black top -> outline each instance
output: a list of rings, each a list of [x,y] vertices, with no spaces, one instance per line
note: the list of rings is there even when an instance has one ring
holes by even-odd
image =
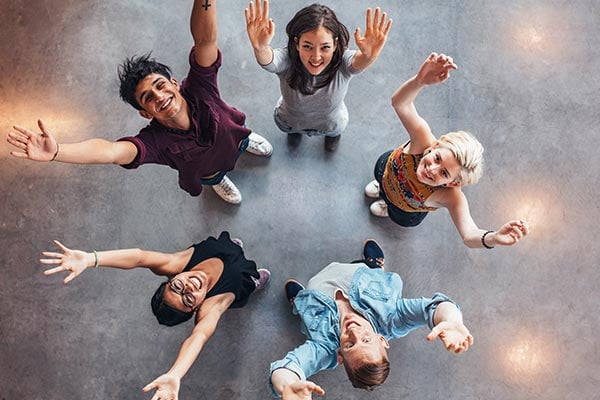
[[[221,276],[212,289],[207,293],[206,298],[225,293],[234,293],[235,299],[229,308],[240,308],[247,304],[249,296],[255,289],[255,284],[252,278],[258,279],[259,277],[255,262],[245,258],[242,248],[231,241],[229,232],[223,231],[217,240],[212,236],[201,242],[192,246],[194,251],[189,262],[185,267],[183,271],[188,271],[203,261],[210,258],[218,258],[223,262],[224,268]]]

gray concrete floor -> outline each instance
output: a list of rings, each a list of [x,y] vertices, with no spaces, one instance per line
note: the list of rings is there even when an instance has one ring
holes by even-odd
[[[37,258],[58,238],[71,247],[91,250],[134,247],[173,252],[226,229],[244,240],[247,256],[272,269],[273,279],[266,291],[255,296],[246,308],[226,313],[217,332],[182,382],[181,399],[268,399],[268,364],[302,342],[298,322],[285,302],[282,284],[289,277],[305,281],[329,262],[357,259],[363,239],[374,236],[385,249],[388,269],[399,273],[406,282],[405,296],[427,296],[442,290],[458,300],[477,343],[461,357],[446,353],[439,343],[426,343],[424,329],[392,342],[392,370],[387,383],[371,394],[351,388],[342,369],[318,374],[313,379],[327,390],[326,399],[598,399],[600,357],[598,307],[598,177],[600,163],[597,154],[599,116],[600,8],[598,1],[375,1],[371,3],[327,0],[350,30],[364,25],[364,7],[381,5],[395,21],[387,45],[375,66],[352,81],[346,101],[352,118],[336,154],[325,154],[319,138],[304,138],[298,149],[290,149],[272,121],[272,108],[278,96],[278,80],[257,66],[245,33],[243,15],[246,0],[220,2],[220,44],[225,58],[219,81],[224,99],[248,114],[248,125],[271,140],[276,151],[270,160],[244,155],[231,175],[245,196],[242,206],[228,206],[208,190],[196,199],[179,190],[175,172],[163,166],[146,166],[131,172],[115,166],[84,166],[33,163],[9,157],[9,144],[0,143],[0,244],[0,264],[5,275],[0,284],[0,399],[146,399],[140,388],[170,367],[180,344],[192,327],[191,323],[175,328],[160,328],[152,316],[148,301],[160,279],[145,271],[91,270],[66,287],[59,276],[45,277]],[[63,143],[94,137],[112,139],[134,133],[146,123],[118,98],[116,67],[124,57],[153,50],[155,56],[172,66],[178,78],[184,77],[191,39],[187,22],[192,1],[163,2],[151,1],[1,0],[0,4],[0,129],[3,137],[14,123],[32,127],[40,117]],[[371,178],[373,164],[380,153],[401,144],[407,136],[390,107],[390,96],[432,50],[452,55],[460,67],[446,84],[425,90],[416,104],[437,134],[456,129],[472,130],[486,147],[486,173],[479,184],[465,189],[476,222],[492,229],[513,218],[528,218],[533,232],[516,247],[484,251],[464,248],[445,210],[430,215],[418,229],[404,229],[369,214],[363,187]],[[273,0],[270,8],[278,29],[273,45],[284,45],[284,25],[305,2]]]

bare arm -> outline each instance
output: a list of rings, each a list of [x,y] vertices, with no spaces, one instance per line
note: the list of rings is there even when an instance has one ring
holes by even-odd
[[[359,49],[352,61],[352,67],[357,70],[362,71],[369,67],[378,57],[385,44],[389,32],[392,25],[392,19],[386,21],[387,15],[385,12],[380,16],[380,8],[376,7],[374,15],[371,19],[371,9],[368,8],[366,14],[366,26],[364,36],[361,37],[360,28],[357,28],[354,33],[355,41]]]
[[[471,248],[484,248],[482,237],[488,231],[479,228],[471,217],[468,202],[463,192],[457,187],[452,189],[442,189],[444,194],[443,200],[438,203],[447,208],[458,231],[462,238],[465,245]],[[484,237],[485,243],[488,247],[493,247],[497,245],[503,245],[508,246],[513,245],[529,233],[528,222],[521,220],[513,220],[506,223],[496,231],[491,232]]]
[[[458,68],[451,58],[441,54],[432,53],[421,66],[417,74],[401,85],[392,96],[392,105],[410,137],[410,152],[414,154],[420,153],[430,146],[435,140],[428,123],[419,115],[414,104],[415,99],[424,87],[430,85],[443,82],[448,79],[450,70]]]
[[[271,379],[274,389],[282,396],[283,400],[307,400],[312,398],[312,392],[322,395],[326,392],[321,387],[310,381],[302,380],[292,371],[284,368],[279,368],[272,372]]]
[[[439,337],[447,350],[459,353],[468,350],[469,346],[473,344],[473,337],[463,322],[462,314],[455,304],[451,302],[443,302],[436,308],[434,316],[434,327],[428,335],[426,340],[432,341]]]
[[[63,253],[51,252],[42,252],[43,256],[52,258],[39,259],[42,264],[51,265],[59,264],[59,266],[44,271],[44,275],[49,275],[64,271],[70,271],[69,275],[65,278],[64,283],[68,283],[87,269],[96,265],[112,268],[127,269],[131,269],[140,267],[147,268],[156,274],[161,275],[167,275],[176,273],[182,270],[189,257],[189,249],[176,253],[163,253],[159,252],[142,250],[137,248],[106,251],[90,252],[86,252],[79,250],[71,250],[56,240],[54,242],[60,249]]]
[[[195,0],[192,11],[190,21],[190,27],[195,46],[195,62],[202,67],[210,67],[216,60],[218,55],[217,36],[217,21],[216,6],[217,0]]]
[[[266,65],[271,63],[273,59],[273,50],[270,44],[274,35],[275,29],[275,24],[269,17],[269,4],[268,0],[264,0],[261,7],[261,0],[255,0],[255,3],[250,2],[249,7],[244,10],[248,37],[254,50],[255,58],[260,65]]]
[[[13,131],[8,134],[7,141],[20,150],[11,152],[13,156],[42,162],[53,161],[80,164],[118,164],[123,165],[131,163],[135,158],[138,152],[136,146],[130,142],[113,142],[97,138],[71,144],[59,144],[40,119],[38,123],[41,132],[36,132],[20,126],[14,126]]]
[[[177,398],[181,379],[187,372],[197,358],[206,343],[215,332],[218,322],[223,314],[234,300],[234,296],[231,292],[224,295],[216,296],[206,301],[202,307],[196,324],[191,334],[183,343],[180,349],[177,357],[173,365],[168,372],[160,376],[143,388],[144,393],[156,389],[155,398]],[[212,300],[212,304],[206,304]]]

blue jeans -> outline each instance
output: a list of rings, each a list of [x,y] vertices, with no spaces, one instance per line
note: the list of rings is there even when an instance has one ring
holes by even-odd
[[[291,127],[279,117],[278,112],[278,108],[275,107],[273,115],[274,121],[278,128],[283,132],[289,134],[304,134],[308,136],[324,136],[335,137],[339,136],[343,132],[324,132],[316,130],[310,129],[304,129],[298,130]]]
[[[392,150],[390,150],[382,154],[377,161],[374,170],[374,176],[379,184],[380,190],[380,196],[386,204],[388,208],[388,215],[391,220],[397,224],[406,227],[414,227],[421,223],[428,213],[429,212],[407,212],[397,207],[390,202],[383,190],[382,180],[387,162]]]
[[[227,172],[221,172],[217,173],[214,177],[208,178],[202,178],[200,182],[204,185],[216,185],[220,183],[223,179],[225,176]],[[245,151],[248,146],[249,142],[249,138],[247,136],[241,143],[239,147],[238,152],[236,159]]]

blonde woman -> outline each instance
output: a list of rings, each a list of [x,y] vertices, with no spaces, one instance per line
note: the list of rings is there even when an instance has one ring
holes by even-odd
[[[371,214],[381,217],[388,217],[401,226],[415,226],[422,222],[428,212],[442,207],[448,209],[454,223],[466,246],[474,248],[492,248],[497,245],[514,245],[528,233],[528,224],[522,220],[513,220],[506,223],[497,230],[486,230],[479,228],[470,215],[468,202],[460,187],[464,185],[476,183],[482,174],[483,164],[483,146],[470,134],[463,131],[449,133],[437,139],[432,133],[429,124],[418,114],[413,101],[424,87],[446,81],[449,77],[450,71],[457,68],[452,58],[443,54],[432,53],[424,62],[416,75],[408,80],[397,89],[392,98],[392,105],[409,135],[410,139],[407,143],[395,150],[386,152],[380,156],[375,166],[375,179],[365,187],[365,195],[374,198],[381,198],[370,205]]]

